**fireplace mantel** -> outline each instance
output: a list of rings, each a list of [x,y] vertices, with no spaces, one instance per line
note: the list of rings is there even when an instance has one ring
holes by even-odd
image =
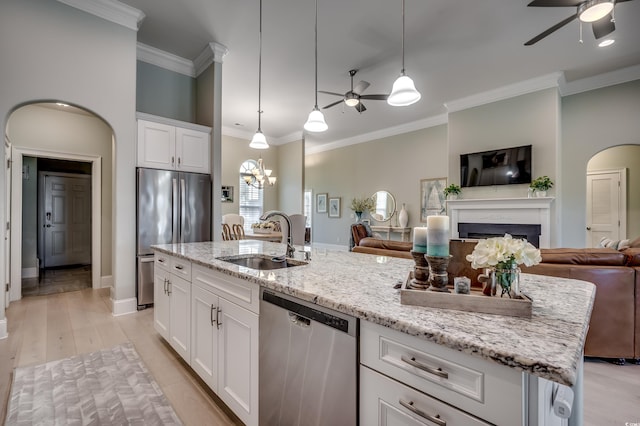
[[[541,226],[540,243],[541,248],[550,248],[551,218],[551,206],[555,197],[538,197],[536,198],[508,198],[447,200],[447,206],[451,221],[452,238],[459,238],[458,223],[521,224],[536,224]]]

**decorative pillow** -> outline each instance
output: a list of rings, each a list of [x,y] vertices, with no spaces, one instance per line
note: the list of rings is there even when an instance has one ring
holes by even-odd
[[[603,236],[599,243],[598,247],[608,248],[612,248],[618,250],[623,250],[631,247],[631,242],[629,239],[619,240],[613,240]]]
[[[633,248],[640,248],[640,237],[635,238],[637,239],[632,240],[629,244],[630,247]]]

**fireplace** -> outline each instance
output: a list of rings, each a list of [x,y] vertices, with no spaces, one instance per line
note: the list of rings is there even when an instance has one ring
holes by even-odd
[[[539,247],[540,241],[541,226],[538,224],[508,224],[486,223],[458,223],[458,232],[460,238],[476,239],[505,236],[503,234],[509,234],[515,238],[523,238],[536,247]]]
[[[554,199],[553,197],[542,197],[538,198],[512,198],[490,199],[467,199],[447,201],[447,209],[451,219],[451,238],[484,238],[496,236],[503,236],[506,232],[517,238],[525,238],[535,246],[541,248],[551,247],[551,205]]]

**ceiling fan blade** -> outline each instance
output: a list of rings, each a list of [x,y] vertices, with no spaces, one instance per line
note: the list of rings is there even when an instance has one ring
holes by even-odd
[[[359,102],[358,104],[353,107],[357,110],[357,111],[361,113],[365,111],[366,111],[367,108],[361,103],[363,102]]]
[[[586,0],[534,0],[527,5],[529,7],[569,7],[573,6],[573,7],[577,6]]]
[[[322,93],[332,95],[343,97],[344,97],[344,94],[332,92],[324,91],[319,90],[318,93]]]
[[[577,12],[569,17],[555,25],[546,30],[537,36],[523,44],[526,46],[529,46],[534,44],[569,23],[577,18]]]
[[[379,100],[387,100],[389,95],[383,94],[373,94],[369,95],[362,95],[361,94],[360,99]]]
[[[615,25],[612,19],[612,15],[608,14],[607,16],[599,20],[592,23],[592,28],[595,38],[595,40],[605,36],[609,34],[615,30]]]
[[[369,83],[365,81],[361,81],[356,84],[356,85],[352,90],[352,92],[359,94],[360,94],[370,86],[370,83]]]
[[[335,102],[325,106],[321,109],[326,109],[334,106],[339,104],[343,102],[343,99],[340,100]]]

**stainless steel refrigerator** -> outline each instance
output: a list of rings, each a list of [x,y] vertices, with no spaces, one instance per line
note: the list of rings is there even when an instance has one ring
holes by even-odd
[[[153,269],[153,252],[149,246],[156,244],[183,243],[206,241],[211,240],[211,178],[209,174],[188,173],[155,169],[137,168],[137,179],[136,223],[137,229],[137,303],[139,309],[153,303],[154,276]]]

